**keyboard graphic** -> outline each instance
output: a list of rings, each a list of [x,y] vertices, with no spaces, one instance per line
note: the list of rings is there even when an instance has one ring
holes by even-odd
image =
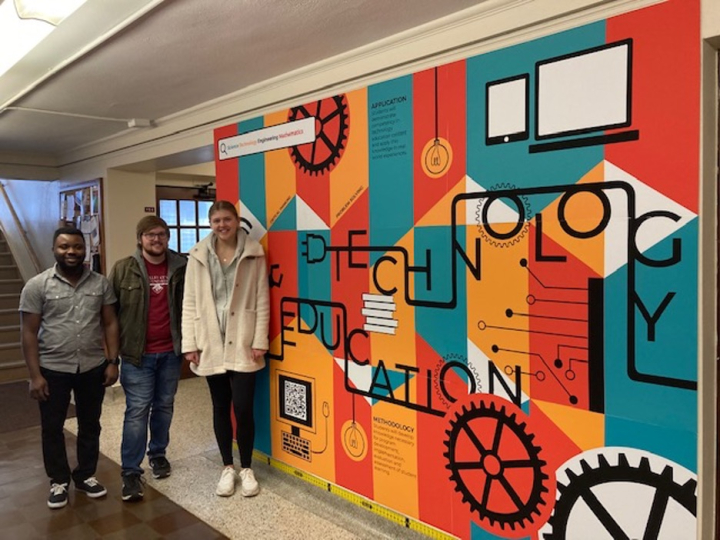
[[[282,449],[287,452],[297,457],[311,462],[311,453],[310,440],[301,437],[288,432],[282,432]]]

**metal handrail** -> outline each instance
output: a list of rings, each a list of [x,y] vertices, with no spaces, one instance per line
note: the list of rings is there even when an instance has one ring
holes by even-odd
[[[4,182],[0,182],[0,191],[1,191],[15,224],[20,232],[22,240],[27,250],[34,267],[36,274],[40,272],[42,268],[38,258],[28,238],[26,230],[22,225],[11,201],[6,191]]]

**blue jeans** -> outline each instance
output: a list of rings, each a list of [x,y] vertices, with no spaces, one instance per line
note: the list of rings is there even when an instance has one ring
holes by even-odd
[[[126,407],[121,448],[122,475],[142,474],[144,470],[140,467],[147,447],[147,454],[150,459],[165,455],[169,440],[169,431],[173,414],[174,398],[177,390],[181,367],[181,358],[171,352],[146,354],[142,356],[140,368],[123,361],[120,378],[126,397]],[[148,446],[148,424],[150,429],[150,442]]]

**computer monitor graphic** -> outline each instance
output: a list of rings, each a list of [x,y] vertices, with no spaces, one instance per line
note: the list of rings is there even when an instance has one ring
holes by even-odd
[[[283,451],[297,458],[312,462],[312,441],[302,436],[303,431],[315,433],[316,429],[314,419],[314,390],[315,380],[295,373],[291,374],[278,371],[278,382],[277,386],[278,400],[278,412],[277,417],[278,421],[290,426],[290,431],[280,430],[280,443]]]
[[[278,371],[278,421],[289,425],[297,431],[301,430],[315,433],[316,429],[314,421],[314,379],[295,373],[291,374]]]
[[[628,39],[536,62],[535,77],[535,139],[548,140],[571,137],[576,138],[531,145],[530,152],[537,152],[634,140],[640,136],[636,130],[604,134],[604,130],[616,129],[630,126],[632,122],[632,40]]]

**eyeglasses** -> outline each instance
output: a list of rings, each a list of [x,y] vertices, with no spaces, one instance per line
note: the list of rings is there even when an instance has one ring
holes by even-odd
[[[157,239],[163,240],[168,238],[168,234],[165,232],[161,232],[159,233],[142,233],[144,237],[152,240]]]

